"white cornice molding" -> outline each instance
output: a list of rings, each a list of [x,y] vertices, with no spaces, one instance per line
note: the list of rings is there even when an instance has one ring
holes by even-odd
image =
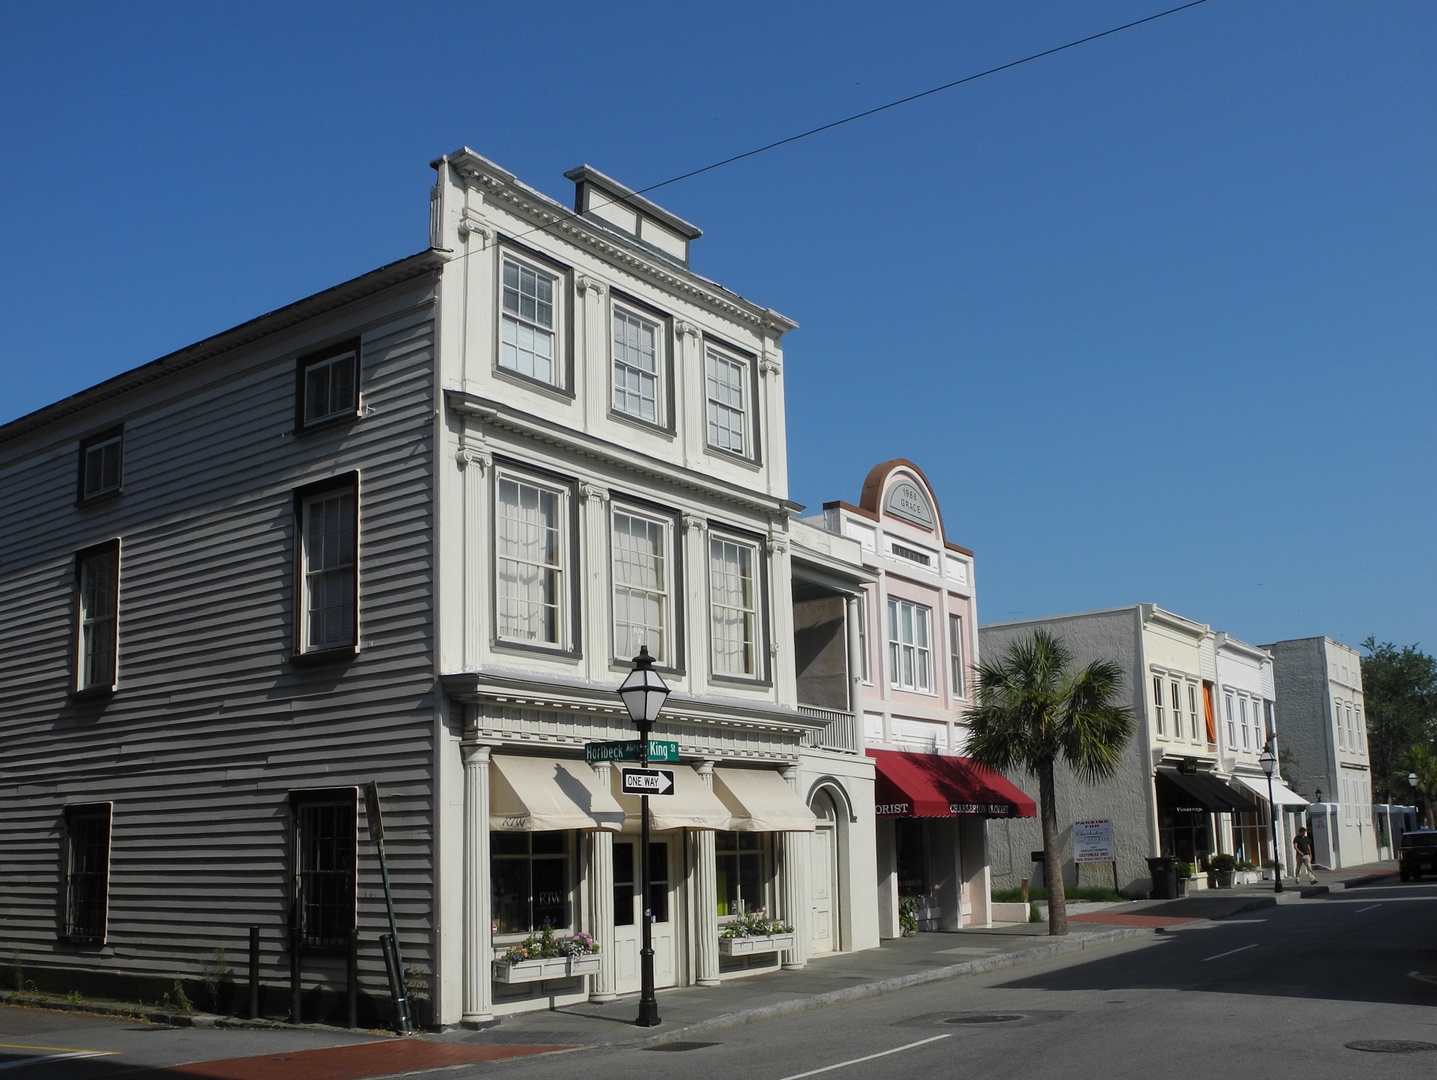
[[[628,472],[719,500],[765,516],[788,515],[792,505],[785,500],[716,480],[711,477],[582,433],[496,402],[476,397],[460,390],[445,390],[446,405],[453,413],[471,420],[480,420],[493,428],[506,430],[624,470]]]
[[[506,203],[514,210],[529,218],[550,235],[560,234],[668,290],[677,293],[766,333],[778,336],[797,328],[798,324],[773,310],[749,303],[735,294],[725,295],[714,285],[676,266],[670,267],[603,233],[589,221],[538,192],[524,186],[511,174],[471,151],[466,150],[447,157],[448,164],[463,183],[485,192],[487,197]]]

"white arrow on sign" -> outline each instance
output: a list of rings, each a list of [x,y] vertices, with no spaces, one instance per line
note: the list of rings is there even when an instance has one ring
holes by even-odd
[[[671,794],[674,787],[674,775],[673,770],[625,768],[621,770],[621,791],[626,794],[639,795],[664,795]]]

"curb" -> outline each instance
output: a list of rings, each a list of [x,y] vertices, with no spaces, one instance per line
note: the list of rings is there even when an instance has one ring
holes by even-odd
[[[17,1001],[15,993],[0,993],[0,1004],[59,1012],[116,1017],[181,1028],[210,1028],[307,1031],[352,1034],[369,1033],[393,1036],[394,1032],[387,1029],[351,1029],[322,1024],[293,1024],[286,1021],[262,1018],[252,1019],[198,1012],[177,1012],[135,1004],[109,1004],[91,1001],[72,1002],[60,999],[36,1000],[28,994]]]
[[[927,970],[754,1008],[724,1014],[667,1031],[661,1035],[601,1045],[605,1048],[643,1046],[669,1041],[676,1037],[751,1023],[877,996],[893,991],[1032,963],[1124,940],[1155,935],[1155,929],[1143,927],[1124,927],[1065,939],[1029,949]]]

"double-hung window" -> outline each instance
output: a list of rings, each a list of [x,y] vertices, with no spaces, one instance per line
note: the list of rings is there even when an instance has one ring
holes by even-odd
[[[1165,709],[1164,704],[1164,688],[1162,676],[1154,675],[1152,679],[1157,734],[1166,735]]]
[[[932,691],[932,664],[930,640],[930,609],[904,600],[890,598],[887,604],[890,671],[890,682],[895,688],[925,692]]]
[[[750,677],[758,675],[758,593],[756,577],[758,559],[756,546],[731,538],[711,534],[709,546],[709,580],[713,671],[717,675]]]
[[[860,673],[862,681],[866,683],[871,681],[869,670],[867,612],[867,594],[858,596],[857,605],[857,623]]]
[[[82,503],[120,493],[123,479],[124,436],[123,428],[116,428],[85,439],[80,443],[79,462],[78,501]]]
[[[1197,688],[1195,684],[1187,683],[1187,690],[1190,724],[1190,736],[1192,741],[1197,742],[1200,738],[1199,717],[1197,693]]]
[[[357,792],[351,788],[324,791],[296,793],[292,794],[294,889],[299,930],[304,945],[314,947],[339,947],[347,944],[356,922]]]
[[[1336,731],[1339,747],[1339,749],[1346,750],[1346,739],[1342,716],[1342,708],[1341,704],[1338,700],[1334,699],[1333,704],[1333,709],[1336,725]]]
[[[1228,746],[1235,750],[1237,745],[1237,737],[1235,724],[1234,697],[1230,694],[1224,694]]]
[[[551,385],[557,385],[561,382],[557,352],[556,307],[557,277],[538,267],[506,255],[502,258],[501,315],[499,367]]]
[[[672,560],[670,556],[670,527],[664,520],[616,507],[613,512],[611,530],[615,651],[620,658],[635,655],[641,646],[647,645],[651,656],[661,665],[672,666],[675,660],[671,640],[673,623],[672,602]]]
[[[962,618],[958,615],[949,615],[949,624],[950,687],[952,696],[959,698],[964,697],[965,683]]]
[[[296,498],[301,542],[299,556],[298,653],[317,653],[339,649],[354,649],[358,642],[358,479],[354,474],[300,490]]]
[[[359,356],[360,343],[356,340],[301,358],[297,364],[296,428],[300,430],[354,417],[358,414]]]
[[[107,924],[111,821],[111,805],[105,803],[66,807],[64,814],[65,838],[64,861],[63,933],[66,938],[77,943],[96,946],[104,944]]]
[[[501,473],[496,482],[497,636],[504,640],[538,645],[563,646],[565,642],[564,626],[566,563],[564,526],[567,500],[562,489],[542,485],[520,477]]]
[[[709,347],[706,353],[706,383],[707,443],[711,447],[743,456],[750,456],[748,424],[748,364],[742,360]]]
[[[113,689],[117,681],[117,649],[120,543],[116,540],[79,552],[76,558],[76,691]]]
[[[1242,747],[1245,750],[1250,749],[1249,724],[1249,703],[1247,698],[1239,698],[1240,725],[1241,729]]]
[[[617,413],[657,425],[663,421],[660,399],[662,351],[661,328],[657,322],[630,309],[615,305],[612,312],[613,410]]]

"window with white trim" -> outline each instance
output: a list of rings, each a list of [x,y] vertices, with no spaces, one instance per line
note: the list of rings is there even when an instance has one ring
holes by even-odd
[[[1246,750],[1250,749],[1249,732],[1249,705],[1248,698],[1239,698],[1240,721],[1242,748]]]
[[[566,496],[562,489],[553,488],[508,474],[500,474],[496,483],[497,634],[500,639],[533,644],[561,646],[566,643],[564,629],[566,561],[565,526]]]
[[[80,691],[112,689],[117,681],[117,646],[120,543],[116,540],[78,553],[76,559],[77,604],[76,609],[76,672],[75,689]]]
[[[501,286],[501,313],[499,367],[554,386],[562,384],[557,344],[556,296],[559,277],[536,266],[506,255],[502,259]]]
[[[921,692],[932,692],[932,666],[930,636],[931,611],[927,607],[891,597],[887,604],[890,670],[890,684],[896,688]]]
[[[493,832],[490,842],[491,909],[495,932],[500,935],[538,932],[548,927],[556,931],[572,932],[574,912],[569,832],[561,831],[530,832]]]
[[[715,675],[754,676],[758,675],[758,605],[756,576],[758,553],[756,545],[711,534],[709,545],[709,570],[712,648],[712,664]]]
[[[1366,734],[1363,721],[1361,704],[1355,707],[1355,732],[1357,753],[1365,755],[1366,751]]]
[[[952,696],[960,698],[965,697],[965,684],[963,630],[962,617],[955,614],[949,614],[949,638],[950,684]]]
[[[1160,736],[1166,736],[1166,729],[1164,699],[1164,684],[1161,676],[1154,674],[1152,679],[1156,726],[1157,732]]]
[[[859,662],[862,681],[866,683],[870,682],[868,647],[867,602],[866,594],[861,594],[857,601],[857,612],[859,648]]]
[[[119,493],[122,487],[124,436],[123,428],[119,428],[82,440],[80,447],[78,501],[83,502]]]
[[[302,493],[299,499],[300,535],[300,588],[298,653],[313,653],[336,649],[353,649],[357,644],[358,561],[357,556],[357,478],[350,477],[337,485],[328,485],[311,493]]]
[[[92,946],[104,945],[107,927],[109,867],[112,807],[109,803],[67,806],[64,811],[65,840],[64,859],[63,934],[69,941]]]
[[[670,542],[671,529],[667,521],[615,506],[612,516],[611,533],[615,653],[619,657],[634,656],[645,644],[656,663],[667,666],[675,664],[671,641],[673,622],[672,610],[673,578]]]
[[[1232,694],[1224,694],[1224,700],[1228,746],[1235,749],[1237,745],[1237,738],[1235,724],[1234,699]]]
[[[1348,746],[1351,752],[1356,753],[1358,748],[1356,737],[1356,729],[1354,723],[1353,710],[1350,702],[1344,705],[1348,732]]]
[[[1195,742],[1200,741],[1199,718],[1197,691],[1196,685],[1192,683],[1187,683],[1190,724],[1190,739]]]
[[[1346,748],[1346,736],[1343,724],[1341,703],[1335,699],[1333,701],[1333,711],[1335,719],[1336,731],[1339,748],[1345,750]]]
[[[298,360],[297,415],[296,427],[302,429],[356,416],[358,412],[358,369],[359,341],[352,341],[340,346]]]
[[[706,356],[707,441],[709,446],[743,456],[749,455],[748,426],[748,364],[742,360],[709,347]]]
[[[616,303],[612,313],[613,411],[652,424],[663,423],[661,396],[662,382],[662,339],[660,323]]]
[[[1170,693],[1170,703],[1173,717],[1174,735],[1178,740],[1182,738],[1181,684],[1176,680],[1171,680],[1169,685]]]

